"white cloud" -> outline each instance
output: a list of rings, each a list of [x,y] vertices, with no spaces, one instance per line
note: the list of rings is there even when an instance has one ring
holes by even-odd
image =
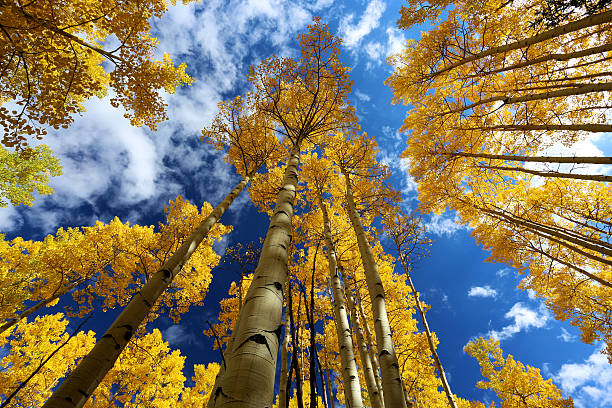
[[[471,287],[468,292],[468,296],[471,297],[490,297],[495,298],[497,295],[497,291],[489,286],[490,285],[487,285],[483,287],[478,286],[472,287]]]
[[[612,371],[612,366],[608,362],[606,356],[597,350],[582,363],[573,363],[563,364],[558,373],[553,378],[555,382],[559,383],[564,392],[571,395],[577,408],[596,407],[612,407]]]
[[[189,344],[194,343],[196,339],[194,334],[188,331],[184,326],[178,325],[172,325],[162,331],[162,338],[166,341],[172,346],[177,346],[183,344]]]
[[[6,233],[11,232],[18,229],[23,223],[23,219],[19,213],[17,207],[11,206],[0,208],[0,233]]]
[[[503,268],[496,271],[496,275],[499,277],[501,277],[505,276],[511,272],[511,269],[509,268]]]
[[[394,28],[387,28],[386,32],[387,34],[387,56],[397,54],[403,50],[406,44],[406,39],[404,35],[403,31],[393,27]]]
[[[444,235],[448,237],[452,235],[456,232],[468,228],[459,223],[459,219],[456,214],[452,216],[447,212],[440,215],[434,213],[429,220],[425,225],[427,232],[437,235]]]
[[[507,339],[522,331],[527,331],[531,328],[541,328],[545,326],[550,318],[550,315],[545,306],[541,304],[538,310],[532,310],[519,302],[514,304],[510,310],[505,314],[505,318],[515,320],[512,324],[504,327],[500,330],[491,330],[487,333],[487,337],[491,336],[500,341]]]
[[[371,0],[368,4],[364,13],[358,23],[354,25],[354,15],[350,14],[341,21],[340,26],[340,35],[343,39],[343,44],[350,49],[356,48],[360,43],[363,38],[379,25],[379,21],[386,7],[385,3],[380,0]]]
[[[565,342],[573,342],[576,340],[576,336],[568,332],[565,328],[561,328],[562,333],[556,338],[560,339]]]
[[[218,0],[172,6],[162,18],[153,20],[153,33],[160,41],[157,58],[164,52],[169,52],[176,63],[187,62],[187,70],[197,81],[191,86],[178,89],[175,94],[163,96],[168,105],[169,121],[160,124],[155,132],[131,126],[121,110],[110,107],[108,98],[88,100],[85,111],[70,128],[60,132],[51,130],[44,141],[52,147],[64,165],[64,175],[52,179],[51,186],[56,190],[53,196],[37,197],[33,208],[0,209],[0,230],[7,232],[25,226],[47,233],[54,232],[59,225],[87,225],[98,219],[107,221],[122,211],[122,221],[136,222],[152,211],[162,213],[163,204],[180,194],[199,206],[203,198],[215,205],[238,181],[233,168],[220,160],[220,155],[209,146],[198,141],[200,129],[212,120],[220,100],[245,91],[247,85],[244,75],[250,66],[269,56],[271,46],[278,55],[296,54],[296,36],[311,20],[311,10],[329,7],[331,2],[322,0],[313,5],[282,0],[230,0],[229,4]],[[246,190],[232,205],[232,216],[237,217],[249,200]]]
[[[371,99],[372,98],[368,95],[358,90],[355,90],[352,92],[360,101],[365,102],[369,102]]]

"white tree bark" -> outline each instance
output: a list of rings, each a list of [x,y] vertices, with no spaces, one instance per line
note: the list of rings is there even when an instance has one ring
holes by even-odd
[[[274,382],[282,325],[283,293],[288,271],[288,249],[291,241],[293,208],[298,181],[299,147],[295,146],[292,150],[285,170],[282,188],[280,189],[270,224],[263,246],[259,262],[236,323],[231,348],[226,350],[226,369],[212,393],[210,406],[217,408],[222,407],[269,407],[273,406],[274,390]]]
[[[55,391],[43,407],[48,408],[79,408],[83,406],[115,362],[159,297],[167,288],[211,229],[248,183],[250,177],[245,177],[226,197],[183,243],[176,251],[134,296],[103,336],[98,340],[93,348]]]
[[[279,387],[279,408],[287,408],[287,392],[288,364],[288,346],[290,334],[289,327],[290,327],[289,320],[291,317],[286,310],[285,317],[285,322],[284,335],[282,344],[281,349],[281,369]]]
[[[332,291],[333,295],[334,311],[341,361],[343,379],[343,383],[346,407],[355,408],[363,408],[363,403],[361,396],[361,388],[356,363],[351,332],[348,321],[342,283],[338,272],[335,248],[331,238],[331,230],[329,224],[329,219],[326,206],[321,199],[320,206],[323,214],[325,243],[328,260]]]
[[[381,370],[384,402],[385,406],[391,408],[407,408],[399,366],[393,343],[391,330],[387,314],[384,289],[370,245],[366,238],[364,230],[355,206],[349,174],[343,171],[345,179],[347,211],[357,238],[359,250],[365,272],[367,286],[372,306],[378,355]]]
[[[350,313],[351,323],[357,335],[357,345],[359,350],[361,365],[365,379],[371,406],[373,408],[383,408],[382,401],[374,373],[370,356],[366,342],[365,343],[364,333],[355,303],[355,300],[349,288],[346,286],[346,298],[351,312]],[[348,279],[345,274],[344,277],[345,281]]]
[[[380,376],[378,359],[374,350],[374,345],[371,332],[364,309],[360,299],[358,296],[357,302],[361,319],[363,329],[366,337],[365,338],[367,345],[374,374],[381,401],[384,401],[384,397],[382,386],[382,381]]]

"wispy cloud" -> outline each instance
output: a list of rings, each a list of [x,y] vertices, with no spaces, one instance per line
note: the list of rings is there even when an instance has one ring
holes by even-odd
[[[564,328],[561,328],[561,334],[556,338],[560,339],[565,342],[573,342],[576,340],[577,336],[573,335],[568,331]]]
[[[459,218],[455,215],[447,212],[440,215],[434,213],[429,220],[425,224],[426,230],[430,233],[437,235],[451,236],[455,233],[460,230],[466,229],[468,228],[459,223]]]
[[[505,319],[512,319],[513,323],[504,327],[500,330],[491,330],[487,333],[487,337],[491,336],[500,341],[513,337],[516,334],[522,331],[527,331],[532,328],[540,328],[545,327],[551,316],[543,304],[536,310],[530,308],[519,302],[514,304],[510,310],[505,315]]]
[[[166,341],[172,346],[176,347],[182,344],[191,344],[195,342],[196,338],[194,334],[181,325],[172,325],[162,331],[162,338]]]
[[[483,287],[477,286],[471,287],[468,292],[468,296],[471,297],[482,297],[486,298],[488,297],[495,298],[497,295],[497,291],[489,286],[490,285],[487,285]]]
[[[582,363],[571,363],[563,364],[558,372],[553,378],[556,382],[560,384],[564,392],[572,395],[576,408],[597,407],[612,407],[612,371],[612,365],[609,364],[605,355],[597,350]]]
[[[354,22],[355,18],[354,14],[350,14],[341,21],[340,26],[340,35],[343,39],[343,45],[351,49],[352,49],[358,46],[363,38],[379,25],[379,21],[386,7],[385,3],[380,0],[371,0],[368,4],[364,13],[357,23]]]

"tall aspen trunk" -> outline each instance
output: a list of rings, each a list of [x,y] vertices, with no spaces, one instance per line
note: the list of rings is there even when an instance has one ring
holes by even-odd
[[[455,153],[440,153],[440,154],[452,156],[468,157],[492,159],[512,161],[531,162],[556,163],[567,163],[572,164],[577,163],[600,164],[612,164],[612,157],[572,157],[536,156],[506,155],[502,155],[482,153],[453,152]],[[505,128],[507,126],[499,126]]]
[[[284,335],[282,344],[281,349],[281,370],[279,384],[279,395],[278,393],[279,408],[287,408],[287,394],[288,362],[288,346],[290,334],[290,324],[291,323],[287,324],[292,317],[286,311],[285,316],[285,322]]]
[[[259,261],[236,323],[231,347],[226,350],[227,369],[211,394],[212,407],[271,407],[273,403],[276,365],[282,326],[283,290],[287,277],[288,267],[288,251],[291,240],[293,208],[298,180],[299,146],[293,146],[284,175],[282,188],[280,189]]]
[[[443,116],[449,114],[462,112],[484,104],[500,101],[505,105],[513,104],[538,100],[543,100],[553,98],[587,94],[590,93],[612,91],[612,83],[599,83],[597,84],[586,84],[571,88],[528,95],[511,97],[507,96],[496,96],[481,100],[468,105],[442,112],[439,116]]]
[[[43,407],[48,408],[79,408],[83,406],[115,362],[135,332],[146,317],[159,297],[167,288],[211,229],[248,183],[250,177],[245,177],[201,223],[176,251],[133,297],[129,303],[115,320],[103,336],[98,340],[93,348],[55,391]]]
[[[606,182],[612,182],[612,176],[602,175],[591,175],[575,173],[566,173],[550,171],[540,171],[534,170],[518,167],[498,166],[494,166],[478,165],[479,168],[486,169],[509,171],[513,171],[525,173],[534,175],[542,177],[575,179],[584,180]]]
[[[451,408],[458,408],[446,377],[442,364],[435,347],[432,336],[425,314],[424,310],[420,301],[418,293],[415,288],[410,275],[409,269],[400,253],[401,262],[415,301],[415,305],[420,316],[426,335],[428,342],[428,344],[438,371],[440,376],[441,381]]]
[[[347,211],[358,241],[358,245],[365,273],[368,290],[371,300],[378,353],[382,377],[383,394],[385,406],[391,408],[407,408],[405,397],[403,392],[402,381],[398,362],[393,343],[391,330],[386,309],[386,304],[384,290],[371,247],[366,238],[365,233],[355,206],[349,175],[343,170],[346,186]]]
[[[606,44],[589,48],[569,53],[553,53],[544,55],[536,58],[500,68],[493,70],[479,73],[482,77],[512,70],[518,69],[552,60],[557,61],[567,61],[576,58],[580,58],[596,54],[612,51],[612,44]]]
[[[579,20],[555,27],[529,38],[521,40],[508,44],[487,49],[460,60],[447,66],[436,72],[430,74],[430,77],[434,77],[440,74],[448,71],[470,62],[492,55],[506,52],[522,48],[545,41],[552,38],[563,35],[593,26],[603,24],[612,21],[612,11],[606,11],[598,14],[585,17]]]
[[[335,400],[333,390],[331,386],[330,373],[329,366],[329,362],[326,343],[325,336],[323,336],[323,345],[325,352],[325,376],[327,392],[329,403],[329,408],[335,408]]]
[[[605,132],[612,132],[612,125],[608,124],[582,123],[584,124],[560,124],[538,125],[495,125],[491,126],[458,128],[460,130],[473,130],[496,131],[551,131],[560,130],[594,132],[592,133]],[[570,157],[565,158],[563,157],[560,159],[569,159],[568,163],[578,163]],[[608,164],[612,163],[612,159],[608,158],[603,164]],[[607,159],[603,157],[594,157],[597,159]],[[509,160],[519,160],[515,158]],[[539,160],[530,160],[534,162]]]
[[[65,294],[69,292],[82,282],[81,278],[62,290],[57,290],[55,294],[48,298],[41,301],[18,314],[17,316],[7,321],[0,326],[0,333],[1,333],[10,328],[21,320],[34,313],[50,303],[54,301]]]
[[[503,220],[523,227],[535,234],[557,243],[582,255],[589,258],[602,263],[607,264],[612,266],[612,261],[592,254],[584,251],[579,248],[569,244],[564,241],[572,242],[585,248],[591,249],[594,251],[604,254],[608,253],[608,249],[598,247],[586,242],[578,241],[572,237],[547,228],[530,221],[518,219],[515,217],[507,215],[501,212],[496,211],[477,206],[474,207],[488,214],[494,218]],[[612,283],[605,280],[587,271],[585,275],[605,286],[612,287]]]
[[[361,318],[362,325],[366,338],[365,338],[375,379],[381,400],[384,401],[384,397],[382,385],[382,380],[380,376],[379,366],[378,359],[374,350],[374,345],[371,332],[364,309],[359,296],[357,289],[356,289],[358,309],[359,314]]]
[[[327,251],[334,307],[334,315],[336,323],[337,334],[341,359],[344,392],[346,407],[354,408],[363,407],[363,402],[361,398],[361,390],[354,352],[352,338],[347,316],[343,289],[338,270],[334,244],[331,238],[331,232],[326,205],[320,199],[320,205],[323,215],[325,243]]]
[[[356,306],[354,297],[349,288],[345,285],[346,297],[350,310],[351,323],[357,335],[357,344],[359,351],[362,370],[364,375],[371,406],[373,408],[383,408],[382,401],[373,370],[370,356],[366,342],[364,337],[364,333]],[[344,275],[345,282],[350,279]]]

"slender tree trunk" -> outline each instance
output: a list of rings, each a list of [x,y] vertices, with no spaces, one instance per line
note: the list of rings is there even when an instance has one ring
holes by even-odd
[[[496,219],[518,225],[523,227],[535,234],[551,241],[559,244],[569,249],[586,257],[605,264],[612,265],[612,261],[591,254],[552,236],[548,233],[538,230],[534,225],[505,215],[496,211],[489,210],[478,206],[475,207]],[[612,288],[612,283],[605,280],[585,270],[579,269],[574,269],[605,286]]]
[[[363,329],[366,336],[366,340],[371,363],[374,374],[377,387],[382,401],[384,406],[384,397],[382,385],[382,380],[380,376],[379,366],[378,359],[374,350],[374,345],[372,336],[371,332],[359,293],[357,288],[355,287],[356,291],[357,301],[359,312],[361,319]]]
[[[447,66],[436,72],[429,75],[429,77],[434,77],[448,71],[470,62],[495,54],[504,53],[542,42],[550,39],[586,28],[606,23],[612,21],[612,11],[606,11],[604,12],[589,16],[583,18],[548,30],[529,38],[517,41],[513,43],[487,49],[475,54],[473,54]]]
[[[167,288],[211,229],[243,189],[249,181],[249,177],[245,177],[201,223],[176,251],[134,296],[103,336],[98,340],[93,348],[55,391],[43,407],[48,408],[79,408],[83,406],[115,362],[138,328],[148,314],[159,297]]]
[[[328,400],[326,386],[324,374],[318,352],[317,351],[316,358],[317,366],[321,384],[321,395],[323,402],[324,407],[327,408],[328,406]]]
[[[453,393],[447,380],[442,364],[435,347],[432,336],[425,314],[425,312],[420,301],[418,292],[417,292],[411,279],[410,270],[401,253],[399,253],[399,257],[414,298],[416,307],[426,334],[430,350],[440,376],[441,381],[450,406],[453,408],[457,408]],[[398,252],[401,250],[398,246]]]
[[[354,408],[363,407],[363,402],[361,398],[361,388],[356,363],[352,338],[346,311],[346,307],[342,285],[338,271],[335,247],[332,241],[328,215],[326,206],[320,199],[320,205],[323,215],[325,244],[327,253],[333,298],[335,319],[342,367],[343,383],[346,407]]]
[[[552,60],[557,61],[567,61],[571,59],[583,57],[605,52],[612,51],[612,44],[606,44],[569,53],[563,53],[547,54],[536,58],[500,68],[493,70],[479,73],[480,77],[482,77],[508,71],[514,70]],[[469,75],[468,78],[476,77],[476,75]]]
[[[7,321],[0,326],[0,333],[1,333],[10,328],[21,320],[36,312],[42,308],[70,291],[83,281],[79,279],[71,284],[67,287],[61,290],[59,289],[50,297],[41,301],[18,314],[17,316]]]
[[[606,182],[612,182],[612,176],[602,175],[590,175],[569,173],[540,171],[534,170],[518,167],[498,166],[494,166],[478,165],[479,168],[486,169],[498,170],[507,171],[513,171],[525,173],[543,177],[558,178],[563,178],[584,180]]]
[[[274,381],[282,324],[283,295],[282,291],[287,278],[288,266],[288,251],[291,240],[293,208],[298,180],[299,146],[293,146],[285,171],[282,188],[280,189],[268,231],[263,246],[259,262],[236,323],[234,339],[231,349],[226,350],[227,369],[216,388],[212,391],[213,407],[272,407],[274,395]]]
[[[524,162],[562,163],[579,164],[577,163],[594,164],[612,164],[612,157],[573,157],[533,156],[507,155],[500,155],[484,153],[453,152],[455,153],[438,153],[444,155],[466,157],[482,158],[500,160]]]
[[[345,287],[346,296],[350,311],[351,324],[356,334],[362,370],[364,375],[371,406],[373,408],[383,408],[382,401],[378,388],[374,374],[371,360],[367,345],[365,341],[363,330],[357,309],[355,304],[355,300],[348,286]],[[343,273],[345,282],[350,279]]]
[[[329,362],[326,343],[325,336],[323,336],[323,347],[325,351],[325,366],[326,366],[325,370],[326,386],[328,395],[329,407],[331,408],[335,408],[335,400],[330,378]]]
[[[287,396],[288,360],[288,345],[290,333],[290,324],[291,323],[287,324],[291,318],[291,317],[287,310],[285,314],[284,336],[281,348],[281,370],[279,384],[279,394],[278,398],[279,404],[279,408],[287,408]]]
[[[504,96],[496,96],[480,100],[474,103],[445,111],[439,114],[441,116],[466,111],[481,105],[494,102],[501,101],[506,105],[539,100],[585,94],[590,93],[612,91],[612,83],[600,83],[596,84],[587,84],[572,88],[559,90],[527,95],[511,97],[503,95]]]
[[[517,125],[498,125],[478,127],[459,128],[462,130],[509,131],[562,131],[566,130],[570,131],[603,132],[612,132],[612,125],[608,124],[586,123],[580,124],[557,124],[535,125],[531,124]],[[582,161],[570,160],[573,159],[582,159],[580,158],[563,157],[561,158],[550,158],[553,159],[557,159],[568,160],[561,162],[572,163],[593,163],[589,161]],[[582,158],[585,159],[595,159],[602,160],[601,164],[612,164],[612,158],[606,157],[596,157],[594,158]],[[559,162],[555,160],[523,160],[526,161],[549,161]],[[471,156],[470,154],[466,154],[467,157],[483,157],[481,156]],[[509,158],[508,160],[520,160],[516,158]],[[539,159],[535,157],[529,157],[532,159]]]
[[[347,212],[356,235],[366,277],[367,286],[371,301],[373,313],[379,361],[381,366],[382,381],[384,402],[385,406],[391,408],[407,408],[406,402],[403,391],[401,375],[399,371],[399,366],[393,343],[391,330],[386,309],[386,304],[383,284],[379,274],[372,250],[366,238],[365,233],[355,206],[349,174],[343,171],[346,185]]]
[[[309,355],[309,380],[311,389],[310,392],[310,408],[317,408],[318,404],[317,397],[316,364],[317,349],[316,346],[316,337],[314,319],[314,282],[316,267],[317,257],[320,245],[320,241],[317,245],[314,257],[311,277],[310,300],[310,307],[305,290],[302,291],[303,296],[306,309],[309,328],[309,338],[310,342],[309,346],[310,350]]]

